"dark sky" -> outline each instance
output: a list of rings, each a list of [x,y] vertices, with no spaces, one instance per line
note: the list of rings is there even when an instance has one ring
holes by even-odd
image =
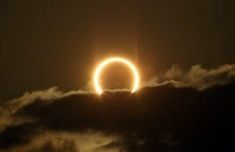
[[[178,64],[186,68],[196,64],[201,64],[206,67],[212,67],[226,63],[230,64],[235,62],[234,44],[235,24],[234,1],[208,0],[176,0],[159,1],[155,0],[123,1],[102,1],[76,0],[72,1],[44,0],[37,1],[25,0],[0,1],[0,91],[1,89],[0,99],[6,99],[17,96],[26,91],[44,89],[53,86],[57,86],[63,89],[77,89],[85,86],[91,77],[91,72],[96,62],[105,57],[112,55],[121,55],[129,58],[139,65],[143,74],[143,79],[148,79],[164,70],[168,69],[172,64]]]
[[[7,152],[111,152],[179,152],[218,151],[235,152],[235,142],[234,120],[235,112],[235,53],[234,48],[235,20],[234,2],[218,0],[167,0],[163,1],[153,0],[115,0],[83,0],[64,1],[54,0],[42,0],[38,1],[26,0],[9,0],[0,2],[0,152]],[[89,86],[94,68],[100,60],[114,55],[126,57],[136,64],[140,72],[142,86],[134,94],[122,88],[129,88],[132,83],[132,76],[130,71],[122,65],[116,64],[105,69],[101,81],[102,87],[112,89],[100,95],[96,94],[90,90]]]

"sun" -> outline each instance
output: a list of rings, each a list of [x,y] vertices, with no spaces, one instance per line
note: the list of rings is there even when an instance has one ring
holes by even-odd
[[[140,82],[140,78],[139,73],[136,67],[132,62],[127,59],[120,57],[111,57],[104,60],[97,66],[93,75],[93,80],[94,88],[97,94],[102,94],[103,92],[102,86],[100,84],[101,74],[104,69],[109,65],[115,63],[120,63],[125,65],[129,68],[132,73],[134,82],[132,87],[131,92],[133,93],[138,90]]]

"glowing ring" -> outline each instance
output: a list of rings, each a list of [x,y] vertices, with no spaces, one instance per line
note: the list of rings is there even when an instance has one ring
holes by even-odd
[[[126,65],[132,72],[134,80],[134,84],[133,85],[132,90],[131,92],[133,93],[138,89],[140,81],[139,74],[137,69],[134,64],[129,61],[129,60],[119,57],[111,57],[113,58],[109,58],[100,63],[97,67],[94,73],[93,78],[94,87],[97,94],[102,94],[103,90],[100,84],[100,76],[104,68],[108,65],[115,62],[121,63]]]

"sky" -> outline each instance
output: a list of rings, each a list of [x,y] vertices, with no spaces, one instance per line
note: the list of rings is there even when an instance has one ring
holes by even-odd
[[[213,68],[221,64],[231,64],[235,61],[234,46],[234,19],[235,15],[233,7],[234,1],[204,0],[199,0],[191,1],[185,0],[175,1],[171,0],[167,1],[157,1],[153,0],[145,1],[138,0],[134,1],[129,0],[123,1],[50,1],[42,0],[37,2],[27,0],[19,1],[14,0],[1,2],[0,23],[0,89],[4,90],[0,95],[0,99],[9,99],[20,95],[27,91],[31,91],[56,86],[66,90],[77,88],[84,88],[91,78],[91,72],[97,62],[106,57],[117,55],[127,57],[137,64],[139,68],[144,74],[142,79],[147,81],[152,77],[170,68],[173,64],[178,64],[186,69],[196,64],[200,64],[204,67]]]
[[[217,0],[167,0],[163,1],[157,0],[96,0],[49,0],[32,1],[28,0],[10,0],[0,2],[0,152],[7,152],[157,152],[201,152],[218,151],[235,152],[235,136],[234,127],[235,104],[235,53],[234,49],[235,33],[235,17],[234,4],[232,0],[223,1]],[[120,56],[128,59],[134,63],[140,72],[141,86],[134,94],[129,91],[133,80],[131,73],[125,66],[117,64],[107,67],[102,74],[101,85],[106,89],[102,95],[95,94],[92,82],[92,77],[94,69],[101,60],[113,56]]]

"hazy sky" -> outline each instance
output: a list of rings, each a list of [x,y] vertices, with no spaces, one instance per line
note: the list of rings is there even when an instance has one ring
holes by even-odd
[[[234,45],[235,21],[234,2],[215,0],[181,0],[177,1],[173,0],[163,1],[152,0],[100,1],[90,1],[86,0],[82,1],[76,0],[72,1],[42,0],[38,1],[24,0],[21,1],[14,0],[8,1],[0,2],[0,91],[1,89],[0,99],[9,98],[19,95],[26,91],[42,89],[53,86],[57,86],[63,89],[76,89],[85,86],[91,77],[91,72],[96,62],[105,57],[112,55],[121,55],[129,58],[139,65],[145,80],[167,69],[174,64],[178,64],[186,68],[190,67],[195,64],[201,64],[206,67],[213,67],[221,64],[230,63],[234,63],[235,59]]]

